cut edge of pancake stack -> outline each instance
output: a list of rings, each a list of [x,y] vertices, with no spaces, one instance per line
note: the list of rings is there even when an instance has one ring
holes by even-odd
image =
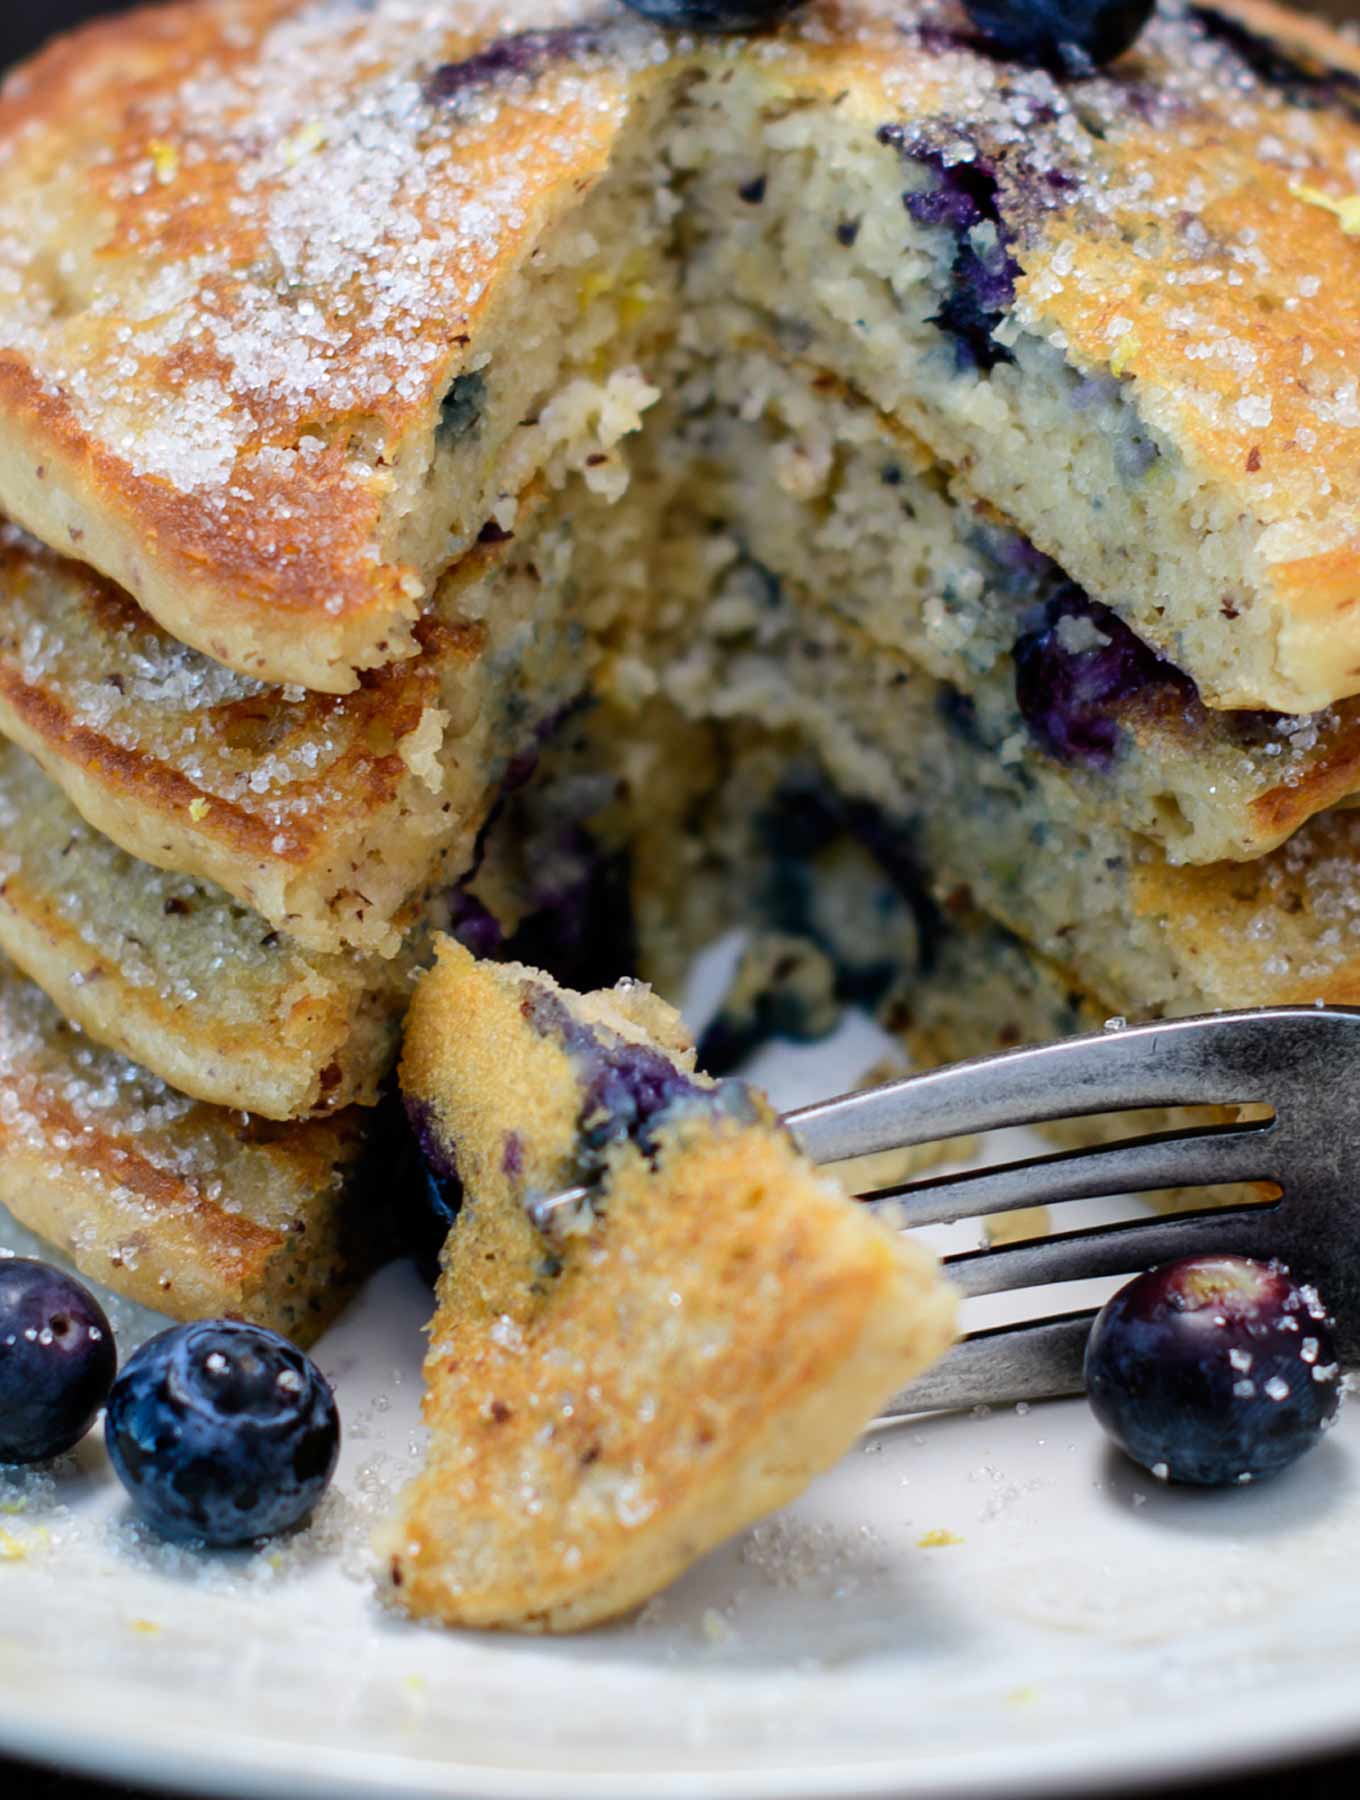
[[[565,0],[427,9],[191,0],[87,28],[25,66],[0,96],[0,510],[0,839],[0,1198],[96,1277],[173,1312],[230,1311],[307,1332],[356,1271],[357,1174],[415,970],[441,927],[492,953],[573,941],[562,900],[595,907],[603,862],[630,857],[642,957],[660,974],[734,916],[804,950],[751,977],[746,1019],[824,1021],[833,1002],[865,1001],[924,1053],[957,1055],[1097,1017],[1356,995],[1360,926],[1360,690],[1359,452],[1345,350],[1360,339],[1354,248],[1317,194],[1340,196],[1360,146],[1360,53],[1266,6],[1165,7],[1117,70],[1076,85],[981,54],[957,5],[811,4],[759,42],[678,37]],[[504,843],[536,808],[539,834]]]

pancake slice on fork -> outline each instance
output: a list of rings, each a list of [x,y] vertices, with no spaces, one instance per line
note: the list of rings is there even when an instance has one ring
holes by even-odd
[[[698,1076],[678,1015],[636,981],[582,996],[519,964],[484,964],[447,942],[413,1005],[403,1065],[403,1091],[433,1176],[463,1199],[445,1254],[426,1367],[429,1456],[381,1537],[388,1597],[416,1617],[529,1631],[574,1629],[619,1615],[660,1589],[709,1548],[792,1498],[847,1449],[878,1407],[953,1340],[955,1303],[930,1254],[886,1228],[806,1163],[755,1090]],[[584,1179],[593,1184],[590,1203],[536,1225],[533,1200]]]

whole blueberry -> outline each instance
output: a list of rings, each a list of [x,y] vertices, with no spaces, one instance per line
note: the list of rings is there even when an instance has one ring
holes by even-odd
[[[1155,9],[1155,0],[964,0],[966,10],[989,48],[1007,58],[1070,75],[1083,75],[1117,58],[1136,41]]]
[[[116,1370],[116,1345],[108,1319],[95,1297],[80,1281],[37,1259],[0,1259],[0,1462],[30,1463],[46,1460],[67,1450],[82,1438],[109,1394]]]
[[[282,1336],[260,1327],[221,1319],[176,1326],[147,1341],[128,1362],[114,1386],[106,1413],[106,1442],[115,1470],[141,1513],[167,1537],[229,1546],[285,1530],[308,1517],[331,1479],[339,1449],[339,1422],[333,1392],[316,1366]]]
[[[672,28],[709,33],[720,33],[759,29],[776,24],[793,11],[801,0],[624,0],[632,9],[658,24]]]
[[[1096,1418],[1127,1454],[1163,1479],[1208,1486],[1248,1482],[1279,1472],[1313,1446],[1339,1410],[1342,1389],[1329,1318],[1314,1288],[1294,1282],[1286,1267],[1229,1256],[1189,1258],[1144,1274],[1126,1285],[1101,1309],[1090,1336],[1084,1364],[1088,1396]]]

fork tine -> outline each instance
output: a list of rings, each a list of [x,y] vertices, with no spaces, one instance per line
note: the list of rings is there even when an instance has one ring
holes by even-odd
[[[1001,1247],[957,1254],[943,1259],[950,1277],[966,1297],[1141,1270],[1184,1257],[1199,1255],[1237,1254],[1268,1260],[1276,1253],[1278,1235],[1272,1228],[1272,1216],[1280,1202],[1173,1215],[1160,1219],[1100,1227]]]
[[[976,1405],[1048,1398],[1082,1391],[1084,1352],[1095,1311],[1089,1310],[976,1332],[954,1345],[943,1358],[885,1405],[880,1416],[883,1420],[910,1413],[968,1408]]]
[[[1148,1192],[1165,1187],[1193,1186],[1272,1178],[1271,1134],[1276,1121],[1271,1120],[1131,1138],[1112,1144],[1030,1158],[950,1176],[927,1178],[857,1197],[873,1207],[891,1205],[897,1222],[908,1228],[1006,1212],[1030,1206],[1098,1196]]]
[[[799,1109],[784,1116],[806,1153],[816,1162],[841,1161],[886,1150],[1009,1126],[1132,1108],[1267,1101],[1270,1097],[1272,1061],[1284,1053],[1285,1037],[1277,1028],[1280,1018],[1308,1019],[1315,1027],[1317,1015],[1307,1008],[1279,1008],[1153,1023],[1073,1038],[973,1060]]]

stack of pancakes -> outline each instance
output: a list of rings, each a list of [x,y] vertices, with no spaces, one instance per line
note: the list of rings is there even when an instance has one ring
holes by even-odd
[[[1345,805],[1360,787],[1360,415],[1351,366],[1360,343],[1350,170],[1360,162],[1360,54],[1271,6],[1164,4],[1132,52],[1082,81],[998,61],[953,1],[813,0],[764,36],[666,34],[605,0],[181,0],[84,29],[16,72],[0,96],[0,619],[2,1064],[0,1198],[94,1273],[173,1311],[236,1311],[306,1329],[343,1291],[364,1128],[392,1062],[410,975],[437,926],[486,953],[528,953],[580,986],[620,972],[578,966],[585,949],[666,977],[718,924],[754,923],[766,958],[726,1021],[818,1029],[839,999],[864,999],[936,1055],[1104,1016],[1354,994],[1360,836]]]

